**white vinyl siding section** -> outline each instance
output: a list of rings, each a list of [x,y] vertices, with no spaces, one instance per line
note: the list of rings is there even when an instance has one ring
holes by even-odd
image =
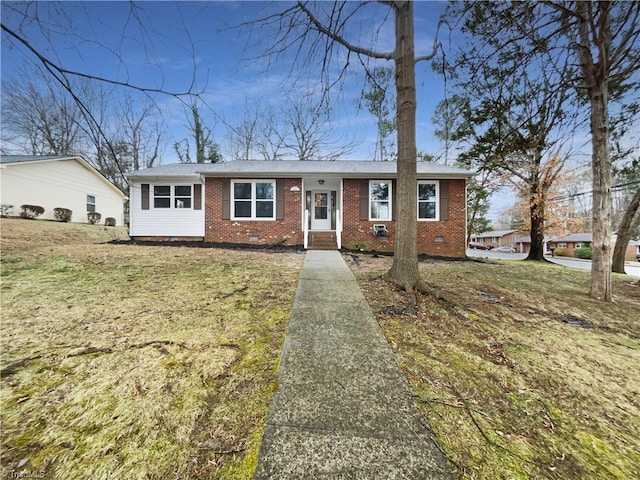
[[[177,179],[164,179],[156,183],[150,183],[149,194],[149,210],[142,210],[142,198],[141,183],[132,183],[130,190],[130,236],[135,237],[155,236],[166,237],[204,237],[205,209],[205,188],[202,184],[201,209],[197,210],[193,209],[193,184],[199,184],[199,180],[194,178],[193,183],[187,184],[184,178]],[[170,186],[173,194],[172,207],[175,202],[175,186],[183,186],[191,184],[191,208],[154,208],[154,186]]]
[[[33,162],[24,162],[2,165],[0,169],[1,189],[1,203],[13,205],[12,215],[19,215],[21,204],[41,205],[45,210],[44,214],[38,218],[55,220],[54,208],[60,207],[72,210],[71,222],[87,223],[88,196],[94,197],[95,211],[101,213],[101,224],[104,224],[104,218],[115,217],[117,226],[122,226],[124,217],[123,203],[125,195],[119,193],[94,171],[90,170],[74,159],[64,159]]]

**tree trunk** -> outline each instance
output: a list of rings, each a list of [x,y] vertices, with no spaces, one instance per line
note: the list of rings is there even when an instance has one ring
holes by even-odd
[[[617,237],[613,255],[612,266],[612,271],[619,273],[626,273],[624,269],[625,255],[628,244],[631,238],[632,232],[640,222],[640,215],[638,212],[640,205],[640,188],[634,195],[624,214],[617,232]]]
[[[593,153],[592,163],[593,185],[593,210],[592,214],[593,232],[593,259],[589,295],[593,298],[611,302],[612,239],[611,196],[611,160],[609,154],[608,116],[607,100],[608,94],[607,81],[605,80],[590,90],[592,143]]]
[[[417,193],[416,108],[414,33],[413,5],[412,1],[394,3],[396,45],[395,49],[397,120],[397,140],[398,146],[396,197],[396,230],[393,265],[384,278],[395,282],[409,291],[421,283],[418,267],[417,240]]]
[[[530,250],[526,260],[540,261],[544,261],[544,204],[540,201],[542,194],[537,191],[540,187],[539,183],[532,188],[530,203],[530,219],[531,223],[530,236],[531,237]]]
[[[612,301],[611,282],[612,256],[611,179],[611,161],[609,150],[608,87],[611,47],[610,10],[611,5],[607,2],[576,2],[579,42],[575,45],[587,89],[590,106],[590,124],[592,139],[592,152],[593,200],[592,215],[593,237],[592,247],[593,255],[589,295],[596,300]],[[595,48],[591,48],[591,33],[595,39]],[[598,19],[589,23],[588,18]],[[597,61],[592,57],[597,52]]]

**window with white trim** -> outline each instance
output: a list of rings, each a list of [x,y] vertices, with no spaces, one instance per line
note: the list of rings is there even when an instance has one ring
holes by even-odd
[[[275,220],[275,194],[276,186],[274,180],[232,180],[231,185],[231,218],[234,220]]]
[[[392,188],[391,181],[372,181],[369,182],[369,220],[391,221],[392,217],[392,207],[391,202]]]
[[[87,195],[86,198],[86,211],[91,213],[96,212],[96,201],[95,196],[91,195]]]
[[[153,208],[165,208],[188,209],[192,207],[192,185],[153,185]]]
[[[439,183],[436,181],[418,181],[418,187],[417,198],[418,204],[417,209],[418,215],[418,220],[425,221],[435,221],[439,220],[439,206],[438,202],[439,194]]]

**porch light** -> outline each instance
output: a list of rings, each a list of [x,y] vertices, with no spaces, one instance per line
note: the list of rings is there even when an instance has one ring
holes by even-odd
[[[290,189],[291,192],[299,192],[301,191],[300,187],[296,186],[292,186]]]

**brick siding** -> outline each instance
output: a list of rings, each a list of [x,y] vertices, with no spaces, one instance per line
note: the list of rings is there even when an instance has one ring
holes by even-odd
[[[284,215],[282,220],[256,221],[248,221],[228,220],[222,219],[223,205],[223,183],[231,181],[229,179],[213,178],[205,178],[205,241],[212,242],[247,244],[275,244],[286,240],[286,245],[300,245],[304,243],[302,228],[302,192],[289,190],[296,185],[300,189],[303,181],[299,178],[285,179],[277,179],[283,182],[284,197]]]
[[[420,221],[417,226],[418,240],[418,253],[437,256],[464,258],[466,254],[465,243],[466,245],[465,228],[466,223],[465,186],[465,180],[449,180],[449,219],[440,221]],[[342,242],[344,247],[351,248],[362,243],[366,243],[369,249],[384,252],[392,252],[394,248],[396,225],[396,221],[369,221],[360,219],[360,190],[362,181],[368,183],[369,179],[345,179],[343,183],[344,193],[343,209],[344,207]],[[389,232],[385,238],[373,235],[373,224],[384,224]]]
[[[286,239],[286,245],[303,245],[304,235],[302,229],[302,205],[304,193],[300,191],[291,191],[292,186],[302,187],[302,178],[277,179],[284,182],[284,216],[282,220],[268,221],[239,221],[222,219],[223,205],[223,184],[230,179],[207,178],[205,182],[205,241],[214,242],[248,244],[273,244]],[[446,257],[463,258],[466,254],[465,221],[466,216],[465,195],[465,180],[447,180],[449,184],[449,220],[418,222],[418,253]],[[369,221],[360,219],[360,190],[362,182],[368,183],[369,179],[343,179],[343,222],[342,245],[348,249],[364,243],[369,249],[384,252],[392,252],[394,248],[396,221]],[[373,224],[385,224],[388,231],[387,237],[374,236],[373,231]]]

